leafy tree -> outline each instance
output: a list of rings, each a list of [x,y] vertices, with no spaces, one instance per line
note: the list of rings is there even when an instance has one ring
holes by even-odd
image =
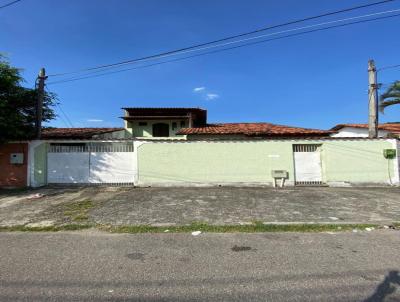
[[[396,81],[391,85],[385,93],[381,95],[379,107],[381,112],[384,112],[384,109],[389,106],[397,104],[400,104],[400,81]]]
[[[26,88],[21,85],[24,81],[21,75],[21,70],[11,66],[7,59],[0,54],[0,143],[9,140],[29,139],[34,137],[35,129],[36,104],[38,93],[37,89]],[[52,108],[57,102],[55,93],[45,92],[43,103],[43,123],[55,119],[56,115]]]

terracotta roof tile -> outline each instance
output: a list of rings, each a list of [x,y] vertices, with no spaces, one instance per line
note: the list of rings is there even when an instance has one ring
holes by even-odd
[[[46,128],[48,129],[43,129],[42,134],[42,139],[88,139],[96,135],[103,134],[122,130],[125,128]]]
[[[183,135],[199,135],[203,134],[212,135],[236,135],[240,134],[250,136],[275,136],[273,137],[282,136],[329,136],[333,131],[293,127],[268,123],[219,123],[217,124],[209,124],[203,127],[188,128],[184,128],[179,131],[178,134]]]

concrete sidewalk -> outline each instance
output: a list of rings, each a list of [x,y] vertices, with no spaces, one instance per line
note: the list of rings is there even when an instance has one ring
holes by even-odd
[[[211,224],[243,224],[258,221],[272,223],[386,223],[400,221],[400,188],[385,187],[373,188],[369,187],[357,188],[304,187],[277,189],[272,188],[226,187],[198,188],[138,188],[116,187],[49,187],[31,191],[11,192],[4,191],[0,192],[0,226],[25,225],[23,224],[56,225],[74,222],[120,225],[174,225],[189,224],[193,222],[203,222]],[[34,194],[45,194],[40,198],[30,198]]]

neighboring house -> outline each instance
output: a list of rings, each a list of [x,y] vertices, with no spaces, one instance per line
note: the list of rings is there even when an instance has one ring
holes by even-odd
[[[123,139],[127,137],[126,129],[122,128],[44,128],[42,132],[42,139],[103,139]]]
[[[339,124],[334,127],[330,130],[336,132],[332,134],[332,137],[368,137],[368,124]],[[400,137],[400,123],[382,123],[384,124],[379,124],[378,129],[378,137]]]
[[[229,123],[207,124],[207,110],[196,108],[125,108],[125,128],[55,128],[43,129],[42,140],[33,140],[29,142],[29,150],[26,155],[20,171],[28,171],[26,179],[19,182],[35,187],[50,184],[108,184],[148,186],[237,185],[271,185],[278,176],[285,177],[287,185],[373,185],[384,184],[399,185],[399,157],[386,157],[387,150],[399,148],[399,139],[387,138],[370,139],[365,137],[337,136],[345,127],[327,131],[263,123]]]

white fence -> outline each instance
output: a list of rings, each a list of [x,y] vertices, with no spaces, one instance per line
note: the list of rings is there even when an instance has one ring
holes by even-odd
[[[47,158],[47,179],[49,184],[134,184],[136,169],[132,143],[89,143],[87,144],[51,144],[49,150]]]

